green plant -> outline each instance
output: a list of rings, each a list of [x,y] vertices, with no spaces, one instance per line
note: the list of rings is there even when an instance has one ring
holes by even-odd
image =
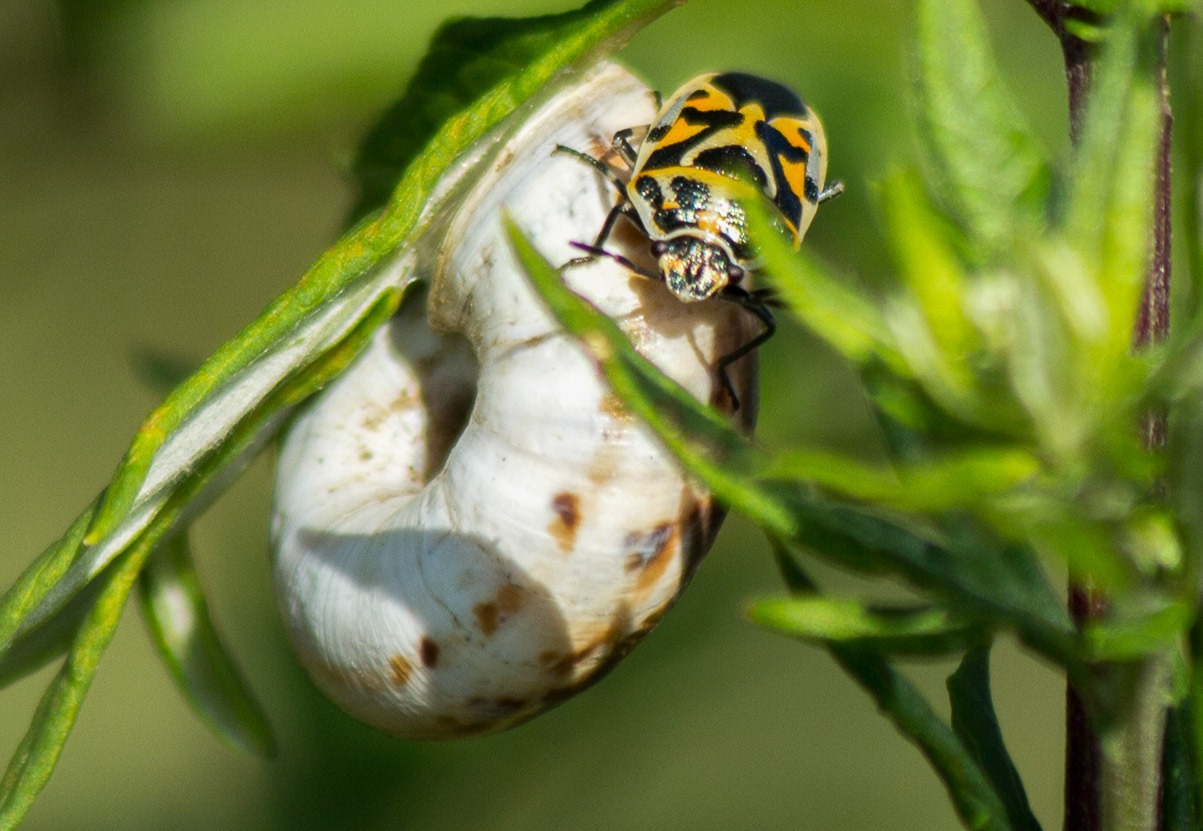
[[[1185,4],[1081,3],[1067,25],[1075,44],[1099,41],[1099,58],[1076,161],[1066,173],[1052,169],[1005,91],[971,2],[920,2],[919,116],[929,157],[923,174],[892,173],[881,187],[881,214],[900,279],[883,298],[872,295],[809,256],[798,260],[768,232],[761,233],[770,278],[800,320],[858,368],[877,406],[893,457],[883,468],[807,448],[773,452],[748,442],[655,374],[606,321],[565,293],[553,270],[526,252],[530,271],[566,326],[592,345],[611,383],[716,494],[771,534],[792,596],[756,602],[753,620],[824,644],[936,766],[967,825],[985,828],[1035,827],[991,711],[986,656],[994,635],[1012,630],[1035,652],[1061,666],[1083,695],[1106,752],[1107,827],[1151,828],[1164,703],[1173,700],[1163,803],[1166,829],[1197,826],[1195,638],[1199,523],[1197,321],[1187,314],[1172,342],[1131,355],[1157,192],[1151,171],[1160,135],[1161,15]],[[134,581],[162,655],[208,720],[242,746],[265,752],[271,743],[265,723],[222,651],[192,573],[184,539],[187,524],[248,457],[270,440],[285,413],[344,367],[398,303],[401,290],[385,263],[406,257],[424,230],[423,208],[449,162],[531,96],[561,68],[598,56],[671,2],[594,2],[580,12],[529,21],[452,23],[441,32],[406,96],[370,136],[357,169],[362,189],[357,224],[299,284],[185,382],[147,422],[107,490],[0,601],[0,674],[8,680],[67,653],[2,784],[0,828],[16,824],[49,775]],[[815,553],[856,571],[903,577],[918,594],[912,605],[884,608],[821,593],[795,555]],[[895,666],[899,656],[962,653],[965,661],[949,681],[953,723],[942,723]],[[1042,563],[1060,564],[1107,596],[1107,614],[1078,628],[1049,584]],[[1148,448],[1135,426],[1162,412],[1171,428],[1165,445]],[[182,631],[169,606],[155,601],[169,592],[188,599],[199,628]],[[1184,248],[1198,255],[1197,210]],[[1093,47],[1082,46],[1082,64],[1094,66]]]

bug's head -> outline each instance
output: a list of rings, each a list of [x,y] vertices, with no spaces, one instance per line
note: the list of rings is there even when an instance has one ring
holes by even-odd
[[[744,269],[734,262],[726,250],[721,246],[698,237],[685,235],[665,240],[657,240],[652,243],[651,252],[657,259],[660,271],[668,287],[676,297],[685,302],[703,300],[712,296],[728,285],[738,283],[744,276]]]

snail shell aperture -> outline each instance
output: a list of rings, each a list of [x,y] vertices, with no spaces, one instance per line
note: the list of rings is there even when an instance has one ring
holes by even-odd
[[[429,290],[411,291],[398,315],[377,333],[367,351],[292,423],[282,446],[275,494],[273,536],[276,589],[290,639],[315,684],[352,715],[399,737],[438,739],[495,731],[522,722],[600,678],[651,628],[679,594],[717,531],[722,515],[648,430],[625,411],[582,348],[560,329],[528,284],[505,239],[503,209],[550,262],[565,263],[577,254],[569,243],[593,238],[614,199],[613,192],[589,166],[552,152],[556,143],[604,152],[614,131],[649,122],[656,112],[653,94],[625,70],[605,63],[544,101],[503,144],[415,268]],[[639,351],[701,401],[725,405],[715,362],[756,334],[758,324],[735,305],[714,300],[684,305],[660,285],[605,259],[563,270],[567,284],[620,324]],[[755,410],[755,357],[733,364],[730,375],[742,402],[741,427],[750,429]],[[615,237],[612,246],[633,259],[646,258],[647,239]]]

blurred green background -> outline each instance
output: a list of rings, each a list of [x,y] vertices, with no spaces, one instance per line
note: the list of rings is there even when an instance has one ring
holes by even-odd
[[[8,0],[0,5],[0,471],[0,583],[6,584],[99,491],[156,395],[135,378],[130,357],[147,348],[197,363],[296,279],[337,234],[352,196],[344,176],[357,137],[406,82],[438,21],[450,14],[527,14],[564,10],[567,0],[259,0]],[[247,758],[221,744],[189,710],[153,654],[135,609],[127,612],[54,777],[27,821],[27,829],[681,828],[948,829],[959,827],[935,776],[823,652],[757,629],[739,617],[745,598],[779,590],[766,547],[751,526],[733,517],[677,609],[607,681],[534,722],[501,736],[428,746],[389,739],[345,718],[314,691],[287,652],[271,595],[266,537],[271,471],[262,459],[196,527],[195,548],[215,616],[273,719],[281,753],[269,762]],[[695,0],[642,32],[620,57],[665,93],[697,72],[736,67],[775,77],[796,87],[825,119],[833,176],[847,182],[848,193],[822,210],[806,241],[829,260],[873,283],[889,274],[871,206],[873,178],[917,155],[906,117],[908,4],[882,0]],[[763,351],[763,438],[870,449],[876,446],[865,405],[849,373],[801,332],[789,328]],[[1004,642],[994,660],[1000,716],[1036,810],[1048,827],[1059,827],[1063,688],[1057,675]],[[1057,155],[1065,152],[1064,88],[1055,43],[1022,0],[984,0],[1002,63],[1036,126]],[[46,671],[2,692],[0,742],[5,758],[21,736],[49,675]],[[923,689],[942,702],[945,664],[911,665]],[[822,571],[831,585],[849,586],[848,578]]]

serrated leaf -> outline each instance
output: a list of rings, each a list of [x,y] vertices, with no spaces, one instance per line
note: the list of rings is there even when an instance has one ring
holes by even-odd
[[[966,827],[980,831],[1012,831],[1004,806],[985,775],[956,734],[935,713],[923,695],[874,650],[846,644],[828,644],[829,651],[846,672],[871,695],[883,713],[901,733],[918,747],[944,784],[956,810]],[[772,540],[774,554],[787,585],[798,591],[814,591],[815,583],[778,540]]]
[[[989,646],[974,648],[966,654],[958,668],[947,680],[952,716],[952,727],[973,758],[982,769],[1005,806],[1011,827],[1016,831],[1040,831],[1041,826],[1032,812],[1023,784],[1006,748],[993,705],[990,687],[989,662]]]
[[[186,532],[178,532],[160,546],[140,575],[139,584],[142,611],[158,653],[191,705],[214,732],[234,746],[252,755],[269,756],[274,754],[274,739],[265,714],[224,646],[211,618],[188,547]]]
[[[917,11],[918,23],[916,113],[921,135],[942,195],[974,236],[991,245],[1000,246],[1017,228],[1039,216],[1050,186],[1051,172],[1043,149],[1006,86],[1004,78],[991,53],[986,23],[974,0],[920,0]]]
[[[38,606],[19,624],[28,627],[49,615],[98,573],[147,528],[194,471],[215,457],[234,458],[222,452],[231,434],[251,419],[260,403],[289,379],[309,372],[315,358],[342,342],[385,294],[411,281],[415,244],[439,212],[440,200],[454,195],[445,175],[462,176],[496,147],[478,144],[479,153],[453,166],[475,143],[533,96],[571,78],[569,69],[602,56],[647,22],[684,0],[598,0],[579,12],[561,17],[563,24],[554,34],[545,17],[538,22],[540,36],[526,40],[518,23],[508,29],[513,39],[492,41],[479,66],[466,56],[461,71],[487,78],[480,95],[439,126],[419,152],[408,159],[387,205],[352,229],[316,262],[299,283],[271,304],[259,318],[221,348],[153,412],[138,433],[117,470],[84,539],[85,549],[68,575],[38,599]],[[497,71],[498,50],[512,62],[504,71]]]
[[[930,606],[892,607],[869,607],[856,600],[821,596],[801,596],[787,599],[771,598],[752,601],[746,612],[752,621],[792,637],[812,641],[861,645],[889,655],[939,655],[962,651],[973,639],[981,637],[982,629],[960,619],[946,609]]]

